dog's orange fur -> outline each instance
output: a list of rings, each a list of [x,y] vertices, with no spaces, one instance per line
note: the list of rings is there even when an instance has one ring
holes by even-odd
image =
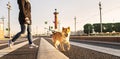
[[[70,27],[66,28],[62,28],[62,32],[57,32],[53,33],[52,38],[53,43],[56,49],[57,48],[58,49],[59,44],[61,48],[64,52],[65,51],[64,46],[64,44],[67,44],[67,50],[71,49],[70,48],[70,44],[69,40],[70,34]]]

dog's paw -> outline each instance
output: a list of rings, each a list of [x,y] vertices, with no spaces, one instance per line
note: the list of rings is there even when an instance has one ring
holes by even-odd
[[[63,52],[67,50],[62,49],[61,51]]]
[[[71,50],[69,49],[71,48],[67,48],[67,51]]]

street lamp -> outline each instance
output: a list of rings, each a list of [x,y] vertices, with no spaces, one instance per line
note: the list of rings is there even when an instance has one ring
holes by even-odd
[[[76,33],[76,16],[74,17],[75,25],[75,35]]]
[[[101,6],[101,2],[100,0],[99,4],[100,16],[100,22],[101,32],[102,34],[102,16],[101,12],[102,8]]]
[[[48,33],[47,27],[48,21],[43,22],[45,23],[46,27],[44,28],[46,31],[46,36]]]
[[[10,32],[10,12],[11,6],[9,1],[7,5],[8,11],[8,33],[9,39],[11,37]]]

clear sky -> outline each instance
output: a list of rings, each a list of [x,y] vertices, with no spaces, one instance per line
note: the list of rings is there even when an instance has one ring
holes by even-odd
[[[77,25],[77,30],[83,30],[83,25],[87,23],[91,23],[91,24],[95,23],[99,23],[100,22],[99,17],[99,6],[98,4],[100,0],[31,0],[32,10],[32,19],[33,23],[32,26],[33,32],[39,31],[37,32],[39,33],[43,33],[45,32],[44,28],[47,26],[53,26],[54,16],[53,14],[55,7],[59,13],[58,16],[59,22],[60,20],[61,27],[66,27],[70,26],[72,31],[74,31],[74,18],[76,15]],[[105,23],[112,22],[110,23],[115,22],[120,22],[120,0],[101,0],[102,2],[102,14],[103,22]],[[4,0],[0,0],[0,19],[3,15],[5,18],[5,23],[7,23],[7,18],[8,20],[7,15],[7,10],[8,12],[6,4],[10,1],[11,5],[11,30],[12,34],[13,32],[15,33],[19,31],[20,31],[20,29],[18,19],[18,15],[19,11],[18,9],[17,0]],[[48,21],[48,23],[49,24],[45,25],[44,21]]]

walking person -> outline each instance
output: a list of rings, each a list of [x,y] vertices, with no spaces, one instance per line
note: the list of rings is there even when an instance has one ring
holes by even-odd
[[[12,40],[9,41],[9,46],[11,49],[13,45],[16,40],[17,39],[22,35],[20,34],[24,34],[26,29],[27,29],[27,36],[29,44],[29,48],[39,47],[33,43],[32,40],[31,26],[32,23],[31,18],[31,5],[29,0],[17,0],[18,5],[19,9],[19,16],[18,20],[19,18],[19,22],[21,29],[21,31],[16,34],[12,39]]]

